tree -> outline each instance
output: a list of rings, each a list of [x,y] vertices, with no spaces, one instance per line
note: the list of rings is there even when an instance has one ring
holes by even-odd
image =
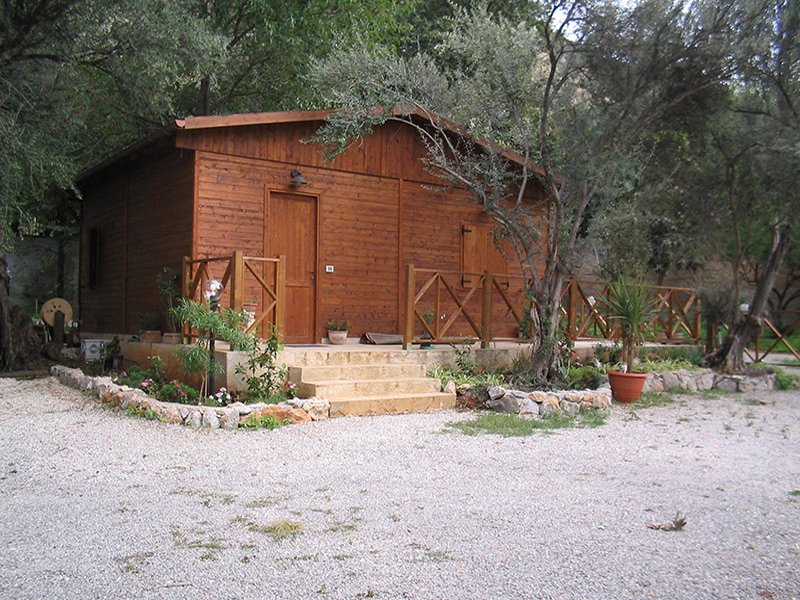
[[[75,224],[73,182],[81,169],[109,153],[109,149],[137,135],[171,109],[169,93],[186,61],[201,56],[199,40],[208,40],[187,21],[176,1],[172,11],[156,0],[113,2],[97,0],[14,0],[4,3],[0,23],[0,133],[5,141],[0,150],[0,369],[9,369],[16,358],[9,318],[8,275],[4,256],[19,235],[60,232]],[[174,34],[183,28],[188,33],[182,38]],[[135,105],[136,113],[125,111]]]
[[[337,110],[317,136],[335,153],[344,150],[351,141],[390,119],[405,122],[418,132],[428,149],[426,164],[434,174],[463,189],[499,224],[514,246],[534,300],[533,371],[544,380],[555,374],[561,291],[589,212],[611,209],[633,191],[651,147],[645,135],[667,112],[725,78],[734,13],[730,4],[678,3],[644,0],[627,9],[611,3],[577,0],[544,4],[536,19],[512,23],[483,9],[457,11],[436,56],[423,53],[399,59],[390,52],[362,49],[338,51],[317,66],[314,80]],[[526,201],[527,189],[534,180],[545,190],[546,211]],[[468,126],[469,134],[455,141],[440,116]],[[521,166],[503,154],[507,148],[522,157]],[[491,140],[495,146],[476,143],[481,139]]]
[[[745,228],[767,231],[768,251],[760,253],[754,295],[747,312],[733,325],[729,335],[710,359],[712,365],[727,371],[735,371],[743,368],[745,347],[759,335],[769,304],[769,299],[782,264],[798,241],[800,224],[797,208],[800,203],[797,185],[797,174],[800,170],[800,82],[800,10],[793,0],[782,0],[766,6],[762,18],[754,28],[738,58],[738,67],[741,83],[734,98],[733,116],[740,124],[734,132],[741,131],[736,151],[731,151],[730,146],[720,141],[716,146],[724,159],[730,220],[735,239],[735,266],[739,266],[745,251]],[[749,238],[765,238],[757,234]]]
[[[309,96],[302,76],[310,59],[323,53],[337,40],[347,41],[359,36],[369,43],[379,38],[400,41],[404,32],[403,17],[414,1],[315,0],[311,2],[254,0],[219,2],[172,0],[7,0],[0,8],[0,133],[5,141],[0,150],[0,369],[10,368],[15,354],[9,328],[8,275],[3,257],[19,235],[71,231],[77,214],[73,184],[80,172],[178,115],[249,110],[272,110],[302,106]]]

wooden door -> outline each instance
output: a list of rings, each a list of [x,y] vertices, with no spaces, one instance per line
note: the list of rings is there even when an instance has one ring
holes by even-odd
[[[317,341],[316,330],[316,277],[317,255],[317,198],[313,196],[285,192],[267,191],[267,256],[285,255],[286,259],[286,300],[284,342],[289,343],[313,343]]]

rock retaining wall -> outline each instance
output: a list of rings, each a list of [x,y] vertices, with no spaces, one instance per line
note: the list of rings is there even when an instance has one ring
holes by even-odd
[[[720,374],[708,369],[701,370],[680,370],[661,373],[649,373],[645,384],[644,391],[658,392],[671,391],[683,391],[692,392],[716,389],[728,392],[768,391],[776,388],[776,374],[765,374],[761,376],[729,375]]]
[[[482,405],[495,411],[516,414],[523,417],[532,418],[561,413],[573,416],[583,410],[592,409],[609,409],[612,401],[611,391],[607,382],[597,390],[569,391],[541,391],[525,392],[517,390],[507,390],[499,386],[487,388],[488,397],[480,398],[471,397],[471,401],[462,399],[471,395],[469,388],[454,388],[462,398],[461,405],[475,407]],[[694,392],[715,389],[727,392],[769,391],[776,388],[776,376],[772,374],[757,376],[725,375],[706,370],[681,370],[662,373],[649,373],[643,390],[657,393],[670,392]]]
[[[295,399],[281,404],[245,404],[237,402],[225,407],[212,407],[164,402],[149,396],[142,390],[116,384],[110,377],[94,377],[85,375],[80,369],[74,369],[59,365],[51,367],[51,375],[61,383],[85,392],[97,394],[101,403],[119,407],[124,410],[131,409],[145,416],[166,422],[186,425],[198,428],[213,428],[236,429],[250,421],[261,417],[272,416],[280,422],[299,423],[315,420],[323,420],[329,418],[330,402],[319,399]]]

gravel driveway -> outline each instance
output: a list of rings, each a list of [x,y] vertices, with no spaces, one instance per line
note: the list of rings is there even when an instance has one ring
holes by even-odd
[[[148,421],[98,406],[93,400],[50,379],[26,382],[1,379],[0,388],[0,598],[797,598],[800,594],[800,497],[791,493],[800,489],[800,395],[795,392],[718,397],[680,396],[670,406],[632,409],[616,406],[605,426],[516,439],[487,435],[472,437],[447,429],[447,422],[473,418],[469,413],[444,412],[436,414],[334,419],[270,431],[197,431]],[[266,527],[282,519],[301,523],[302,533],[276,541]],[[646,525],[670,521],[679,510],[688,519],[681,532],[654,531]]]

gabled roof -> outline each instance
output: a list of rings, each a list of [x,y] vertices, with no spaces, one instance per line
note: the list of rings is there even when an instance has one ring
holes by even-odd
[[[192,130],[276,124],[322,121],[337,111],[330,109],[314,110],[231,114],[227,115],[191,116],[181,119],[177,119],[160,129],[141,139],[83,172],[78,178],[78,182],[82,181],[117,162],[132,156],[149,146],[162,142],[180,130]],[[503,148],[496,144],[485,139],[473,137],[468,129],[436,114],[415,109],[394,109],[393,116],[410,115],[424,121],[430,121],[445,130],[459,136],[471,139],[477,144],[493,150],[507,159],[520,165],[526,164],[541,174],[540,167],[520,154]]]

